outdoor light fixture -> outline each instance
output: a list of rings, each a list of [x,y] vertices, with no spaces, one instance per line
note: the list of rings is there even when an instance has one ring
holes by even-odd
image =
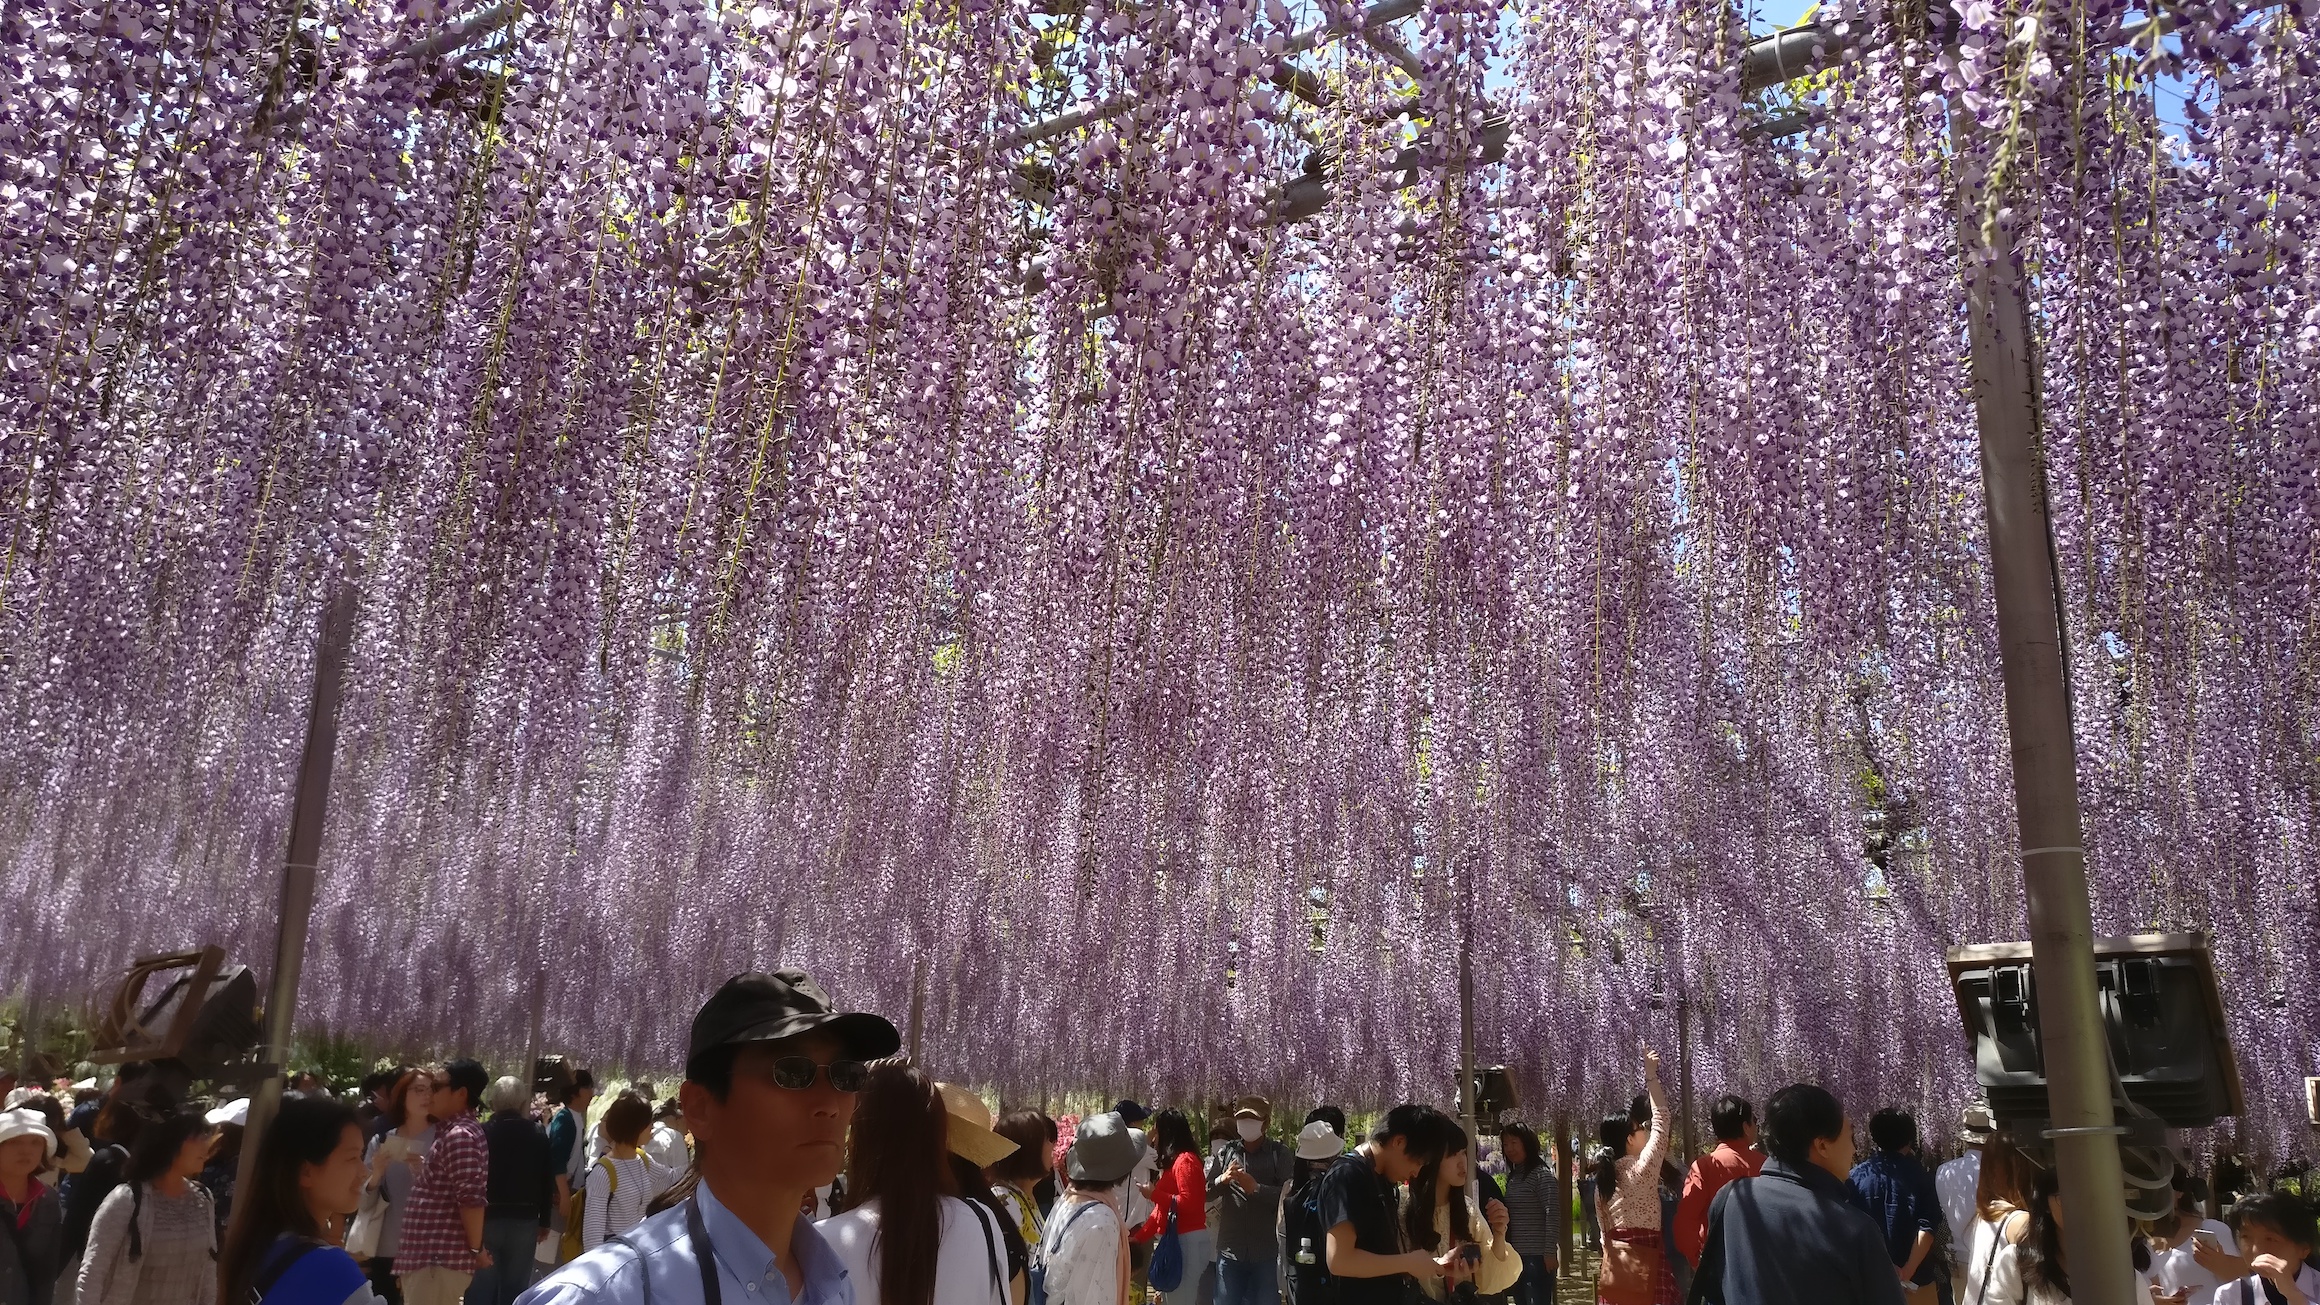
[[[2244,1110],[2243,1088],[2230,1046],[2206,935],[2186,932],[2095,940],[2094,950],[2100,1006],[2116,1082],[2125,1100],[2173,1128],[2203,1127]],[[2048,1117],[2045,1076],[2028,942],[1962,946],[1948,951],[1948,969],[1975,1058],[1978,1082],[1987,1091],[1992,1112],[2001,1125],[2026,1125]]]
[[[120,982],[109,1006],[94,1020],[94,1045],[88,1060],[102,1065],[148,1060],[172,1065],[183,1079],[214,1077],[249,1054],[259,1040],[256,980],[246,966],[225,967],[223,949],[211,945],[195,951],[139,958]],[[149,980],[172,971],[183,971],[150,1000],[144,992]]]

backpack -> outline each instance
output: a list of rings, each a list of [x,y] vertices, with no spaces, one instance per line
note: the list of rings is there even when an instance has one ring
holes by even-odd
[[[1292,1193],[1283,1208],[1283,1236],[1288,1262],[1291,1297],[1295,1305],[1334,1305],[1338,1293],[1327,1265],[1327,1229],[1323,1226],[1318,1204],[1321,1175],[1316,1174],[1300,1189]],[[1306,1264],[1300,1258],[1309,1242],[1314,1262]]]
[[[567,1209],[566,1226],[559,1240],[558,1263],[567,1263],[581,1254],[586,1202],[587,1201],[585,1170],[582,1180],[571,1194]],[[617,1166],[607,1163],[609,1155],[595,1162],[604,1169],[608,1178],[607,1204],[617,1191],[618,1177]]]

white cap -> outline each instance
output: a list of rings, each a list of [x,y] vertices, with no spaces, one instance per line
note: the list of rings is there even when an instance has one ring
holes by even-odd
[[[221,1126],[227,1124],[246,1125],[250,1104],[247,1097],[235,1099],[207,1112],[205,1117],[212,1126]]]

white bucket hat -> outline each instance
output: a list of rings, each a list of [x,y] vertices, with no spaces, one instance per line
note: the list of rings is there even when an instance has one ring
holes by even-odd
[[[0,1144],[25,1136],[38,1136],[45,1144],[44,1166],[55,1159],[59,1143],[40,1112],[28,1109],[16,1109],[0,1112]]]
[[[1306,1124],[1298,1135],[1296,1151],[1298,1158],[1310,1161],[1332,1160],[1344,1152],[1344,1141],[1325,1121],[1315,1120]]]

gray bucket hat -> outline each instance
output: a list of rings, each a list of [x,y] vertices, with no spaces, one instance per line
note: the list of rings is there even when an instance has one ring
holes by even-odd
[[[1081,1120],[1073,1143],[1066,1155],[1066,1175],[1074,1181],[1104,1184],[1119,1182],[1133,1172],[1143,1156],[1145,1143],[1141,1133],[1129,1127],[1117,1112],[1107,1112]]]

